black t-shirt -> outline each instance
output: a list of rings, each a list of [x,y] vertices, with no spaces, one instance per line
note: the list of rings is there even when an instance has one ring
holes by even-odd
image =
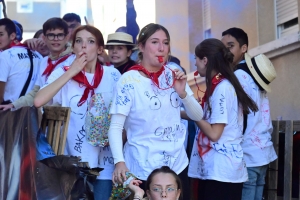
[[[121,74],[122,74],[128,71],[129,69],[130,68],[135,65],[137,64],[132,60],[130,58],[127,62],[120,66],[116,68]]]

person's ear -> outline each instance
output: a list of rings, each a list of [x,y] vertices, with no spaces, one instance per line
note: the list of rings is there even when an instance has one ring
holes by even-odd
[[[141,43],[139,43],[138,46],[140,52],[143,52],[144,50],[144,45]]]
[[[146,190],[147,196],[149,200],[150,198],[151,194],[150,196],[150,190]]]
[[[42,39],[45,43],[46,39],[46,37],[43,33],[42,35]]]
[[[97,53],[98,55],[102,54],[103,50],[103,46],[100,46],[98,49]]]
[[[206,65],[208,61],[207,57],[203,57],[204,66],[205,65]]]
[[[66,33],[65,40],[65,41],[69,41],[69,40],[71,36],[71,34],[69,32],[67,35]]]
[[[244,45],[242,45],[241,49],[243,54],[247,52],[248,47],[245,43]]]
[[[127,50],[127,57],[130,57],[132,53],[132,50]]]
[[[178,188],[177,193],[176,197],[178,197],[175,199],[179,199],[181,192],[180,188],[179,190]]]
[[[14,32],[10,34],[9,38],[11,41],[16,40],[16,32],[15,34]]]

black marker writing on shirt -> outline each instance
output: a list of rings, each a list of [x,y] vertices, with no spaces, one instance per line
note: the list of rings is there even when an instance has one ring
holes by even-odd
[[[220,99],[220,104],[219,102],[220,106],[220,114],[224,114],[224,104],[225,98],[223,94],[221,94],[222,97]]]
[[[29,59],[28,53],[19,53],[17,54],[19,59],[19,60],[28,58]],[[38,54],[36,54],[33,52],[32,51],[33,58],[38,58],[38,59],[40,58],[36,55]]]
[[[74,149],[80,153],[82,153],[81,150],[82,150],[82,146],[83,140],[85,137],[85,133],[84,126],[82,126],[82,128],[77,135],[77,138],[75,139],[76,141]]]

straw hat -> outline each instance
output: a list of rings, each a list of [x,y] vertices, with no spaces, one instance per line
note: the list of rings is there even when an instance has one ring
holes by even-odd
[[[126,33],[120,32],[115,32],[117,33],[110,34],[108,35],[107,44],[106,42],[105,48],[107,48],[107,46],[114,45],[130,45],[134,46],[135,44],[133,42],[132,36]]]
[[[272,91],[271,90],[269,86],[269,85],[276,77],[276,72],[274,67],[270,60],[263,54],[260,54],[252,58],[250,56],[248,53],[245,53],[245,57],[246,63],[251,73],[255,79],[262,88],[268,92]]]

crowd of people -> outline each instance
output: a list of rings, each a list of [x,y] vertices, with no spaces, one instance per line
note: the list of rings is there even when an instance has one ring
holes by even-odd
[[[32,38],[22,42],[23,26],[16,21],[6,18],[0,19],[0,61],[1,65],[0,82],[0,110],[12,110],[27,106],[43,107],[45,105],[57,105],[71,108],[71,115],[66,142],[65,155],[80,156],[83,162],[88,162],[91,167],[99,167],[103,169],[94,184],[94,199],[109,200],[114,184],[125,184],[127,171],[137,177],[126,184],[133,193],[132,199],[143,199],[146,194],[149,199],[190,199],[189,190],[185,183],[187,177],[198,179],[197,198],[206,200],[213,199],[247,200],[262,199],[268,164],[277,158],[271,139],[272,128],[269,103],[267,94],[270,90],[269,84],[275,79],[276,73],[270,60],[262,54],[251,58],[248,52],[248,36],[241,28],[230,28],[224,31],[219,39],[205,39],[195,47],[195,56],[196,76],[205,77],[206,90],[198,103],[187,82],[187,76],[178,59],[170,54],[171,35],[163,25],[151,23],[139,30],[136,20],[136,14],[132,0],[127,0],[127,15],[126,26],[118,28],[115,33],[109,33],[106,44],[100,30],[90,25],[81,25],[81,19],[77,14],[69,13],[62,18],[56,17],[48,19]],[[186,147],[188,128],[182,120],[194,121],[197,129],[190,153]]]

